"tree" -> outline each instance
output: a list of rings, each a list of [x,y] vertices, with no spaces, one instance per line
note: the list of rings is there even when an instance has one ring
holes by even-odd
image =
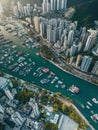
[[[58,112],[58,104],[55,103],[54,106],[54,112]]]
[[[4,124],[0,122],[0,130],[3,130],[4,128]]]
[[[30,98],[34,97],[34,93],[30,91],[26,90],[28,89],[23,89],[23,91],[18,93],[16,96],[16,99],[23,103],[27,103],[25,102],[29,101]]]
[[[40,50],[43,55],[44,56],[48,59],[52,59],[50,58],[53,57],[53,53],[51,51],[46,45],[42,45],[40,48]]]
[[[66,109],[67,107],[63,102],[62,107],[62,108],[63,113]]]
[[[0,70],[0,77],[3,77],[4,76],[4,72],[1,72]]]
[[[47,121],[44,127],[44,130],[58,130],[58,126],[55,124],[48,122]]]
[[[14,88],[18,87],[19,83],[19,82],[16,78],[12,77],[10,79],[12,82]]]

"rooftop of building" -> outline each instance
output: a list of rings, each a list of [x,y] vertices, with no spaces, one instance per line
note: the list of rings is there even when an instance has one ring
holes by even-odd
[[[59,126],[58,124],[59,129],[57,130],[77,130],[78,128],[78,124],[67,116],[66,115],[62,115],[60,121],[59,122]]]
[[[2,77],[0,77],[0,86],[4,85],[6,83],[7,79]]]

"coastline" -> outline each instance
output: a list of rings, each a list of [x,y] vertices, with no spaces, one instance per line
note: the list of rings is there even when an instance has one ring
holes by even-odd
[[[53,64],[60,69],[65,72],[71,75],[81,79],[86,81],[92,84],[97,86],[98,85],[87,80],[82,78],[83,77],[78,77],[78,76],[73,74],[68,71],[65,70],[57,64],[53,62],[50,60],[48,60],[49,62]]]
[[[65,70],[57,64],[50,60],[49,60],[46,58],[41,54],[41,57],[48,61],[63,71],[71,75],[81,79],[89,83],[97,86],[97,85],[89,81],[87,81],[87,80],[77,76],[78,75],[73,75],[73,74]],[[75,105],[71,103],[71,104],[73,107],[81,117],[88,125],[92,130],[95,130],[93,126],[90,124],[86,118]]]
[[[92,130],[95,130],[91,124],[90,124],[86,118],[75,105],[67,100],[64,99],[60,97],[57,98],[61,98],[58,100],[62,99],[61,100],[63,99],[65,104],[68,105],[72,105],[72,106],[77,112],[80,116],[87,124]],[[13,75],[8,75],[10,74],[5,73],[5,77],[10,78],[8,77],[13,77]],[[21,82],[25,82],[26,81],[21,79]],[[30,84],[35,85],[37,84],[31,84],[33,83],[29,82]],[[46,90],[50,92],[52,91],[48,90]],[[38,86],[36,87],[41,87],[39,86]],[[27,80],[27,82],[28,82],[28,81]]]
[[[78,77],[78,76],[71,73],[72,72],[67,71],[61,67],[59,65],[48,59],[43,56],[41,52],[40,55],[40,56],[54,65],[60,69],[68,74],[69,74],[76,77],[81,79],[91,84],[98,86],[98,84],[93,83],[87,80],[82,78],[83,77]]]
[[[73,107],[81,117],[89,126],[92,130],[95,130],[93,127],[88,121],[85,117],[74,104],[71,104]]]
[[[79,114],[80,115],[82,119],[84,119],[86,123],[90,126],[92,130],[95,130],[91,124],[89,124],[88,120],[86,118],[79,110],[73,103],[72,105]],[[62,68],[57,64],[56,64],[50,60],[48,60],[49,62],[53,64],[65,72],[67,71],[62,69],[64,68]],[[43,57],[46,61],[47,59]],[[24,81],[26,80],[21,79]],[[71,75],[75,76],[72,74],[71,74]],[[33,84],[30,82],[29,82],[29,83]],[[71,73],[69,73],[69,74],[70,74]],[[79,78],[79,77],[78,76],[78,78]],[[28,81],[27,80],[27,82],[28,82]],[[34,82],[34,84],[35,84],[35,83]],[[67,72],[67,73],[68,73],[68,72]]]

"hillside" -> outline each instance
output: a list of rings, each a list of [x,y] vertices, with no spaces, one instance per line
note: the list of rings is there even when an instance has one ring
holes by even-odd
[[[72,19],[73,20],[78,20],[79,26],[83,26],[92,27],[94,24],[94,20],[98,20],[98,12],[97,14],[98,10],[98,0],[68,0],[68,7],[73,6],[76,10],[76,12]],[[38,3],[36,4],[41,5],[41,2],[44,0],[0,0],[3,4],[5,8],[6,7],[7,7],[11,5],[11,2],[14,2],[15,5],[17,1],[19,1],[24,5],[28,4],[26,3],[31,3],[32,6],[34,3]]]
[[[85,0],[85,2],[77,4],[78,5],[72,5],[76,8],[76,12],[72,19],[73,20],[78,20],[79,22],[79,26],[83,26],[92,27],[94,26],[94,21],[97,20],[98,20],[98,0]]]

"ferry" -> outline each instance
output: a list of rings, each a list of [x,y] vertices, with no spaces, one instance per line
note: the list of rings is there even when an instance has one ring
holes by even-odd
[[[75,94],[79,93],[80,89],[74,85],[73,84],[70,88],[69,86],[69,91],[73,93],[77,93]]]

